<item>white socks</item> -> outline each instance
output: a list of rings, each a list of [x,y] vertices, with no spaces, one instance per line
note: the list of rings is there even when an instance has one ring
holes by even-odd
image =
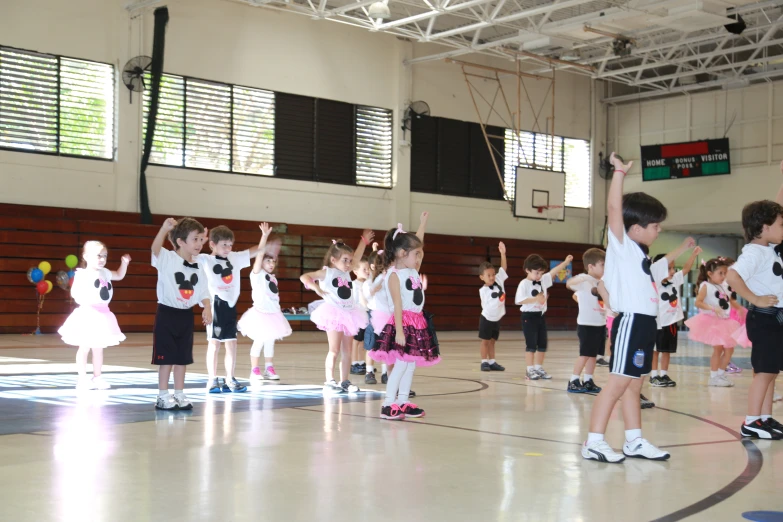
[[[538,364],[535,364],[534,367],[536,370],[540,370],[542,369],[542,365]]]
[[[184,390],[182,389],[175,389],[175,394],[184,394]]]
[[[369,364],[368,363],[366,372],[369,373],[374,373],[375,370],[373,365]]]
[[[530,371],[534,369],[534,366],[527,366],[527,371]]]
[[[496,360],[494,359],[489,359],[489,361],[488,361],[490,365],[493,364],[497,363],[496,362]]]
[[[626,443],[627,442],[631,442],[639,438],[641,438],[642,434],[642,433],[641,429],[633,429],[629,430],[625,430]]]
[[[273,367],[273,363],[269,362],[266,362],[265,365],[265,369],[267,369],[271,367]]]
[[[757,420],[761,419],[761,417],[757,416],[746,416],[745,423],[747,425],[748,425],[756,421]]]
[[[587,440],[588,444],[590,443],[602,441],[604,440],[604,434],[596,433],[588,433],[588,438]]]
[[[382,374],[386,374],[388,373],[388,369],[387,364],[383,363],[382,364]]]
[[[570,381],[572,382],[575,381],[579,381],[580,377],[578,376],[580,375],[572,374]]]
[[[723,369],[719,369],[717,372],[718,376],[722,376],[721,377],[725,374],[725,370]]]
[[[658,375],[658,371],[656,370],[652,370],[650,376],[651,374],[651,378],[657,377]]]
[[[158,395],[159,397],[163,397],[169,394],[169,393],[168,389],[159,389],[159,393]]]
[[[481,362],[482,364],[487,363],[489,363],[489,359],[482,359]]]
[[[718,371],[710,371],[710,377],[713,378],[717,377],[718,375]]]
[[[584,382],[585,382],[589,381],[593,379],[593,375],[589,374],[584,374]]]
[[[660,376],[663,377],[667,375],[668,373],[669,372],[665,370],[661,370],[660,372]]]
[[[763,422],[765,422],[773,416],[770,415],[766,415],[762,414],[761,417],[760,417]]]

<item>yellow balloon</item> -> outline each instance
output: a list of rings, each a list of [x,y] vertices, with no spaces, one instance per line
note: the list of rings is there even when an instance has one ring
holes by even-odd
[[[51,292],[53,288],[53,284],[51,281],[47,280],[46,279],[47,289],[46,294],[50,293]]]
[[[42,261],[38,266],[38,268],[42,271],[44,275],[46,275],[51,271],[51,267],[50,263],[46,261]]]

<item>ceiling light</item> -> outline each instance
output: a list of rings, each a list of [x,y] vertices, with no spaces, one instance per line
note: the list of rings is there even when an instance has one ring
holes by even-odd
[[[380,1],[374,3],[370,5],[368,12],[369,17],[373,19],[387,19],[391,18],[391,14],[389,9],[385,2]]]

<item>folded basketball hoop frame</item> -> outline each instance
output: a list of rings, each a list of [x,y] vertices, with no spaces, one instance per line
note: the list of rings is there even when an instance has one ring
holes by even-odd
[[[505,186],[503,166],[499,165],[495,155],[503,158],[505,154],[493,145],[491,139],[502,139],[506,137],[487,134],[487,127],[493,114],[508,128],[512,130],[517,139],[520,140],[522,117],[522,93],[524,93],[533,117],[531,131],[550,135],[550,157],[554,155],[555,107],[555,76],[553,67],[551,77],[536,75],[521,71],[520,61],[516,60],[516,71],[471,63],[447,58],[446,62],[460,65],[477,115],[479,119],[483,135],[507,201],[511,203],[512,199]],[[539,107],[535,107],[524,79],[548,82],[549,86]],[[517,77],[517,90],[516,111],[512,110],[501,80],[505,76]],[[481,93],[471,79],[480,79],[495,83],[495,91],[491,101]],[[542,129],[542,113],[549,98],[551,98],[551,114],[544,118],[544,129]],[[477,96],[484,101],[488,108],[486,117],[479,107]],[[502,108],[506,108],[503,115],[495,106],[500,104],[498,94],[502,100]],[[536,169],[532,160],[525,163]],[[523,157],[525,152],[521,150]]]

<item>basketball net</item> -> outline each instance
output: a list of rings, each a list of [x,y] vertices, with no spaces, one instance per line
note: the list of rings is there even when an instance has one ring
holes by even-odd
[[[564,207],[557,205],[550,205],[548,206],[540,206],[536,208],[539,214],[546,218],[547,222],[550,224],[557,219],[557,212]]]

